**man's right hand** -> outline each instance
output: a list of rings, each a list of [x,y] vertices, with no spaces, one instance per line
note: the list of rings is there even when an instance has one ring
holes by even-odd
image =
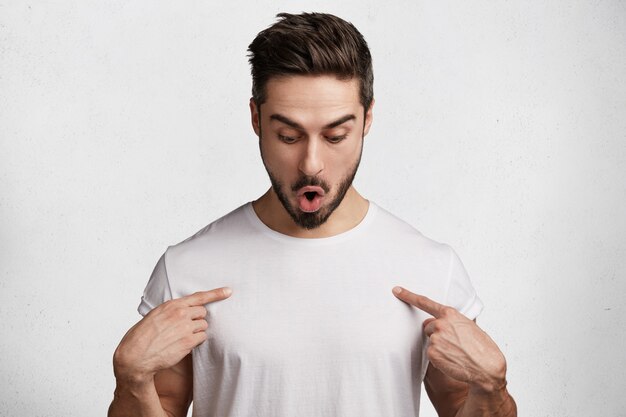
[[[152,380],[155,374],[159,371],[171,367],[179,362],[197,346],[207,339],[206,330],[209,326],[205,319],[207,311],[203,305],[228,298],[233,293],[228,286],[207,291],[199,292],[180,298],[168,301],[155,308],[129,330],[122,339],[114,354],[114,371],[117,379],[133,384],[144,384]]]

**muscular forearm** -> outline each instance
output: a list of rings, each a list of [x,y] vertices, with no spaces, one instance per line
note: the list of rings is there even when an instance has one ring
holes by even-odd
[[[470,389],[464,403],[454,417],[517,417],[517,409],[515,401],[508,392],[505,386],[500,389],[489,391],[473,388]]]
[[[113,400],[108,411],[108,417],[171,417],[162,407],[161,403],[154,384],[152,381],[141,384],[129,384],[121,383],[118,379]]]

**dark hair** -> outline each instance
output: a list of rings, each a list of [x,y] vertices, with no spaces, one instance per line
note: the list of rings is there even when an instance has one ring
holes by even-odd
[[[358,78],[360,83],[360,101],[366,112],[373,98],[373,74],[371,54],[364,38],[354,25],[334,15],[322,13],[303,13],[298,15],[280,12],[276,17],[281,19],[258,34],[248,48],[252,77],[252,95],[258,107],[266,101],[266,85],[269,79],[277,76],[297,74],[308,75],[317,75],[334,74],[340,79]]]

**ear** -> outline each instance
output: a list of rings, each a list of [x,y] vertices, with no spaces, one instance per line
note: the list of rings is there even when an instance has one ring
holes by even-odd
[[[373,120],[373,109],[375,101],[373,97],[370,105],[369,108],[365,114],[364,130],[363,135],[364,136],[368,134],[371,125]]]
[[[259,110],[253,98],[250,98],[249,106],[250,108],[251,116],[251,120],[252,126],[254,131],[257,136],[260,136],[260,119]]]

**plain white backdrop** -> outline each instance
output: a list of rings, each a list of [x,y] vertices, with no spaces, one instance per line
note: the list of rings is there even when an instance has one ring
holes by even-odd
[[[114,391],[111,355],[125,331],[141,317],[135,310],[152,268],[163,251],[234,208],[261,195],[269,185],[249,119],[250,78],[245,49],[259,31],[273,23],[276,12],[326,11],[354,22],[369,43],[374,58],[375,98],[374,119],[355,184],[361,193],[412,224],[429,237],[452,245],[458,251],[486,307],[478,322],[500,346],[508,360],[509,387],[523,416],[562,417],[625,416],[626,322],[626,2],[620,1],[439,1],[253,2],[75,1],[53,2],[0,1],[0,393],[0,416],[104,416]],[[436,415],[426,400],[423,417]]]

